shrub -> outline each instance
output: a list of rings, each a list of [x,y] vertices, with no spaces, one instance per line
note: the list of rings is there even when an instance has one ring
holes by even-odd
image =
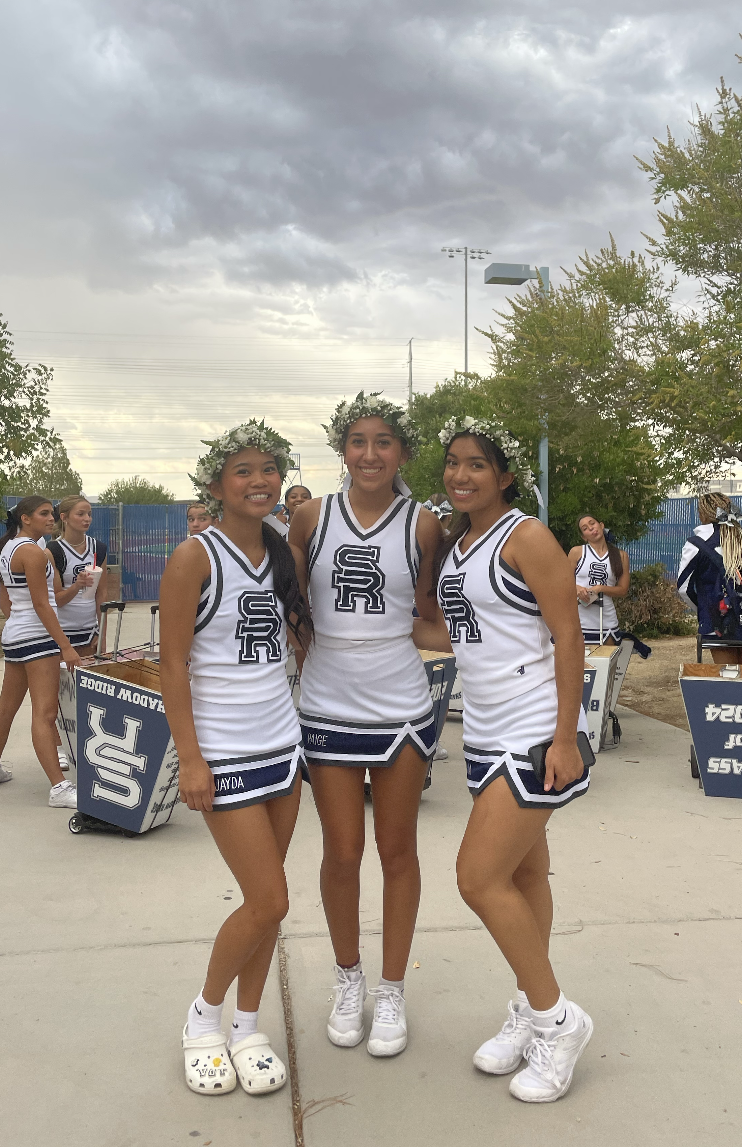
[[[697,620],[688,613],[685,604],[678,595],[675,583],[668,579],[666,568],[663,563],[656,563],[632,572],[629,592],[626,597],[615,599],[620,627],[641,637],[653,638],[665,635],[690,636],[697,631]]]

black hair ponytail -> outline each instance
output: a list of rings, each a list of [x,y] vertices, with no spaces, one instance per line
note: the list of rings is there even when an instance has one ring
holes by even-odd
[[[303,647],[307,649],[313,633],[313,625],[307,604],[300,591],[293,554],[287,541],[270,524],[262,523],[262,538],[271,562],[275,592],[284,607],[286,622]]]
[[[0,540],[0,550],[9,542],[15,538],[22,527],[22,516],[30,516],[42,505],[51,503],[51,498],[35,495],[24,498],[13,509],[8,509],[5,522],[6,526],[6,532]]]

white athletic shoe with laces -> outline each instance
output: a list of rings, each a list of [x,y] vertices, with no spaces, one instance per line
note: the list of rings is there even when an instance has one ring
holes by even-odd
[[[482,1071],[497,1075],[508,1074],[516,1069],[522,1060],[528,1045],[534,1037],[530,1009],[517,1000],[508,1002],[508,1017],[497,1035],[484,1043],[475,1053],[473,1059],[474,1065]]]
[[[13,775],[11,767],[5,762],[0,762],[0,784],[10,781]]]
[[[363,1006],[367,995],[365,975],[361,974],[358,978],[351,979],[343,968],[336,965],[334,969],[338,980],[334,989],[335,999],[332,1011],[327,1024],[327,1031],[330,1041],[338,1047],[354,1047],[362,1041],[364,1034]]]
[[[404,996],[398,988],[385,985],[381,985],[368,993],[375,998],[374,1018],[367,1047],[368,1052],[372,1055],[382,1057],[398,1055],[407,1045],[407,1031]]]
[[[65,780],[50,788],[48,807],[57,808],[61,808],[77,810],[76,786]]]
[[[525,1051],[528,1066],[511,1080],[509,1090],[513,1096],[525,1102],[539,1103],[552,1102],[563,1096],[569,1090],[575,1066],[593,1034],[593,1024],[591,1018],[578,1005],[569,1002],[574,1021],[569,1031],[549,1034],[547,1039],[541,1038],[535,1026],[533,1030],[534,1039]]]

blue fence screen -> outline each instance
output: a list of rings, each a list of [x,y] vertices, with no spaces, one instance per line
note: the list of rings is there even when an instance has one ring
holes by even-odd
[[[183,504],[168,505],[94,505],[91,535],[106,541],[109,553],[109,564],[121,566],[122,599],[128,601],[157,601],[159,594],[159,583],[167,560],[174,548],[187,537],[187,506]],[[652,523],[648,532],[641,540],[625,544],[633,570],[661,561],[666,566],[669,576],[675,578],[684,541],[699,523],[696,498],[673,498],[663,501],[661,508],[664,517]],[[21,499],[14,497],[5,497],[2,502],[7,506],[14,506]]]

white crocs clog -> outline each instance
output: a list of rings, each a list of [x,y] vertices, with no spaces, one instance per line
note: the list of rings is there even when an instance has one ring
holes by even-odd
[[[187,1037],[187,1024],[183,1031],[182,1045],[185,1055],[185,1071],[187,1087],[200,1095],[220,1095],[233,1090],[237,1083],[237,1077],[229,1057],[225,1036],[220,1032],[194,1038]]]
[[[250,1094],[260,1094],[281,1088],[286,1083],[286,1067],[271,1049],[268,1036],[262,1033],[253,1033],[230,1047],[230,1056],[240,1082],[244,1090]]]

